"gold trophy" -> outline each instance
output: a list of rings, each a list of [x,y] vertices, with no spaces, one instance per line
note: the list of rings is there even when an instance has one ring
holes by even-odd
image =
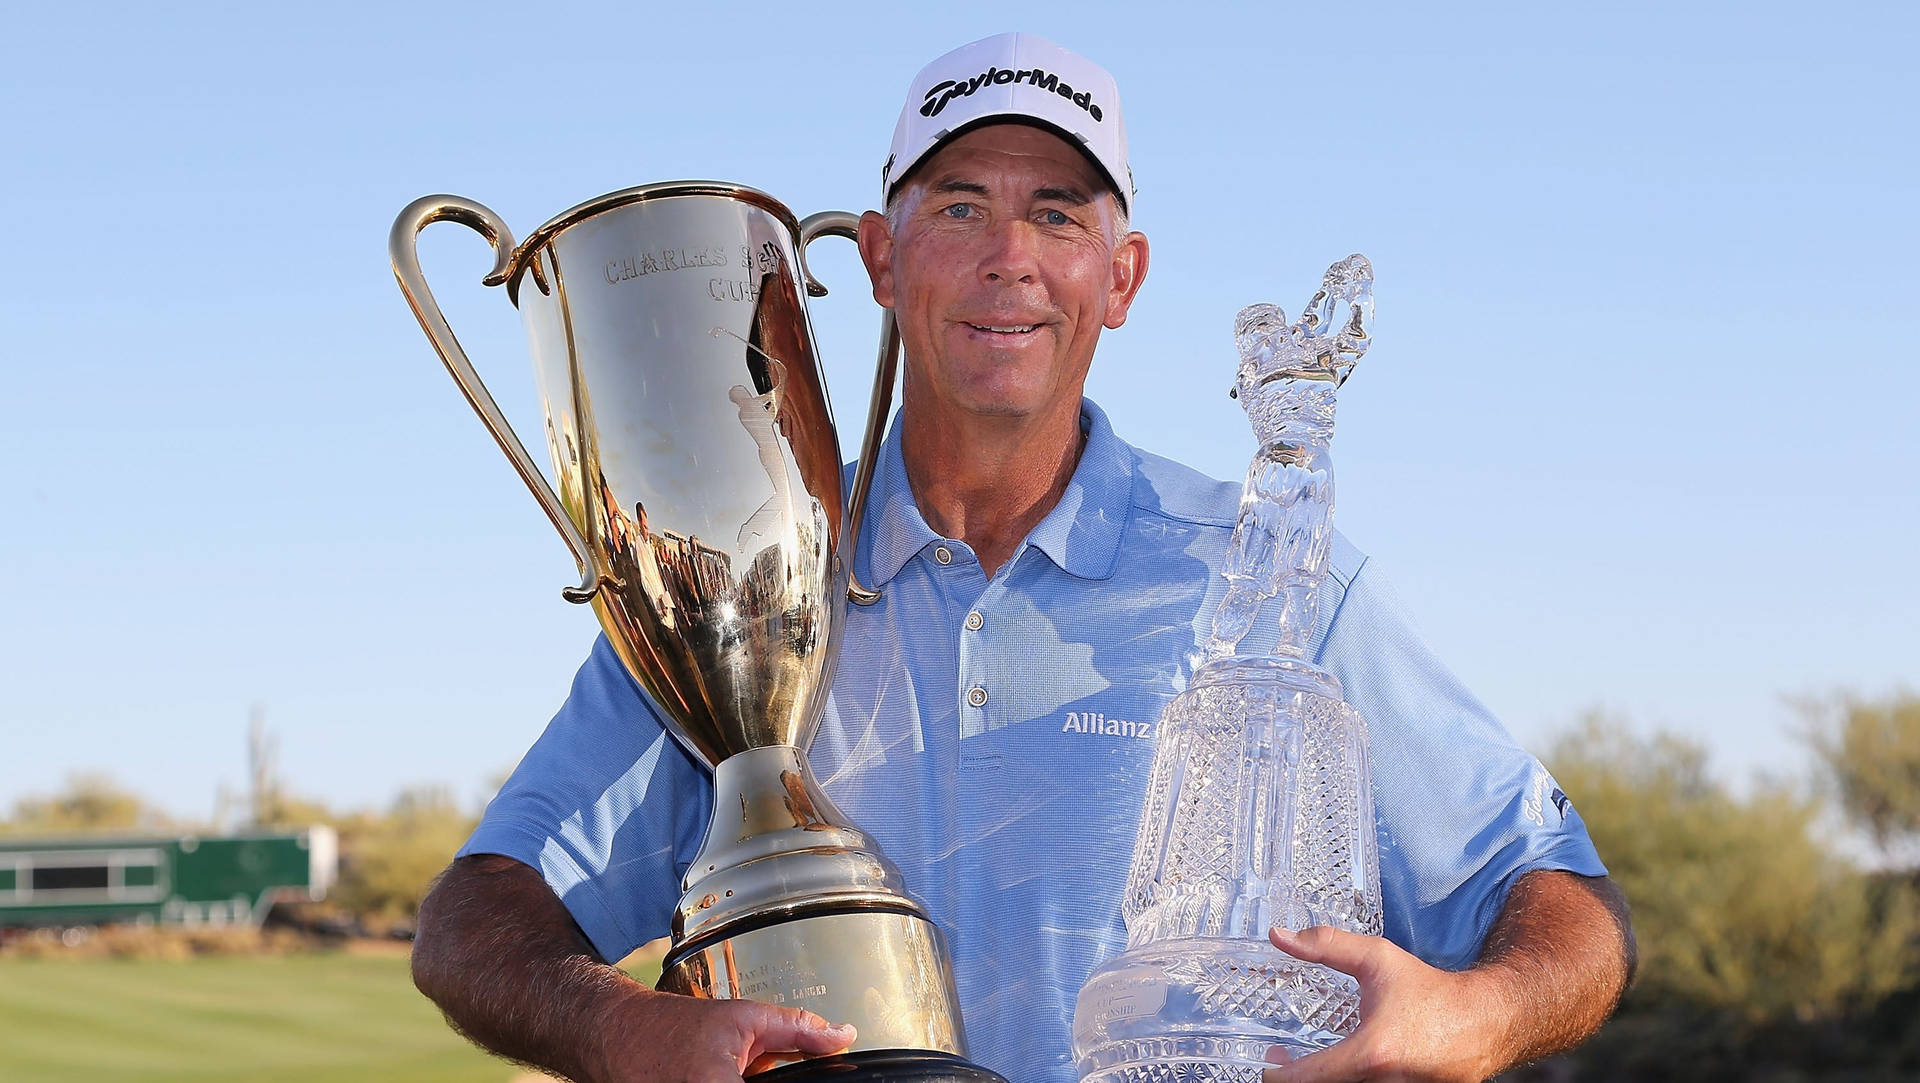
[[[875,844],[840,813],[815,781],[804,757],[831,684],[845,599],[869,604],[878,597],[851,580],[852,555],[892,392],[900,336],[887,313],[866,436],[849,499],[843,498],[842,460],[803,297],[827,292],[804,268],[806,246],[820,235],[855,236],[855,215],[828,211],[800,221],[772,196],[738,185],[690,180],[620,190],[571,208],[516,244],[506,223],[483,205],[456,196],[425,196],[404,208],[390,233],[390,255],[402,292],[454,379],[571,549],[582,578],[562,596],[591,604],[617,653],[666,718],[674,736],[714,771],[714,813],[701,849],[687,873],[659,988],[688,996],[793,1005],[859,1029],[851,1051],[822,1058],[767,1057],[748,1068],[757,1081],[902,1081],[1006,1083],[1002,1076],[966,1062],[957,997],[939,932]],[[465,224],[490,240],[496,257],[484,284],[505,286],[528,331],[558,492],[549,485],[486,390],[431,296],[415,251],[418,231],[443,219]]]

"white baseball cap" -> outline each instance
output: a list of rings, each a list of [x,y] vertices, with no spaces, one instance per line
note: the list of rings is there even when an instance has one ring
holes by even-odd
[[[1134,193],[1117,86],[1109,73],[1089,60],[1033,34],[1004,33],[965,45],[930,63],[914,78],[894,133],[890,155],[883,169],[882,200],[914,167],[953,136],[997,119],[1041,124],[1081,147],[1104,174],[1129,213]]]

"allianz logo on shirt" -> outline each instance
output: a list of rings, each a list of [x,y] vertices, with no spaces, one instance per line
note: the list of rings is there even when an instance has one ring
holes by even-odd
[[[1068,711],[1061,732],[1152,740],[1156,723],[1150,721],[1142,722],[1111,718],[1100,712],[1092,711],[1080,712]]]

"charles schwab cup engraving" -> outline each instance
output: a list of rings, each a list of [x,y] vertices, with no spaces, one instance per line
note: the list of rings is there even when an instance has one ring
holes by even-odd
[[[644,251],[633,255],[615,256],[605,263],[604,274],[609,284],[667,272],[728,266],[733,260],[729,258],[726,246],[684,245],[655,251]],[[748,270],[752,271],[752,258],[744,246],[740,246],[741,257]]]
[[[885,317],[874,408],[850,498],[842,489],[841,457],[803,296],[826,292],[804,269],[805,246],[821,234],[853,238],[857,218],[836,212],[798,221],[782,203],[749,188],[711,182],[678,182],[617,191],[564,212],[516,246],[507,225],[483,205],[452,196],[425,196],[400,213],[389,242],[400,286],[440,356],[573,552],[583,578],[563,596],[591,604],[616,651],[686,748],[714,771],[714,808],[707,836],[684,881],[660,988],[690,996],[796,1005],[859,1029],[853,1049],[827,1058],[764,1057],[747,1070],[787,1083],[882,1081],[1006,1083],[966,1061],[952,976],[937,930],[881,851],[839,811],[813,778],[804,755],[826,700],[845,602],[878,598],[852,580],[850,553],[890,401],[899,332]],[[485,283],[505,286],[528,329],[556,483],[551,487],[498,410],[434,303],[414,249],[419,230],[441,219],[462,222],[490,239],[497,259]]]

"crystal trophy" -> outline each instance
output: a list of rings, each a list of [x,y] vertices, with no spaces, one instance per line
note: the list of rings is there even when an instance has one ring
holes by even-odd
[[[1083,1083],[1257,1083],[1269,1048],[1281,1044],[1297,1056],[1330,1045],[1357,1026],[1360,994],[1352,977],[1284,955],[1265,938],[1268,928],[1325,925],[1379,936],[1382,915],[1365,724],[1332,676],[1314,664],[1309,647],[1317,625],[1317,592],[1328,570],[1334,491],[1329,452],[1338,388],[1370,343],[1372,269],[1356,254],[1334,265],[1297,322],[1272,305],[1253,305],[1237,314],[1235,330],[1240,359],[1233,393],[1247,413],[1260,447],[1250,462],[1224,572],[1228,584],[1201,663],[1187,689],[1164,710],[1122,909],[1129,935],[1126,950],[1096,971],[1080,992],[1073,1022],[1073,1048]],[[1240,654],[1240,644],[1269,598],[1279,639],[1270,654]]]

